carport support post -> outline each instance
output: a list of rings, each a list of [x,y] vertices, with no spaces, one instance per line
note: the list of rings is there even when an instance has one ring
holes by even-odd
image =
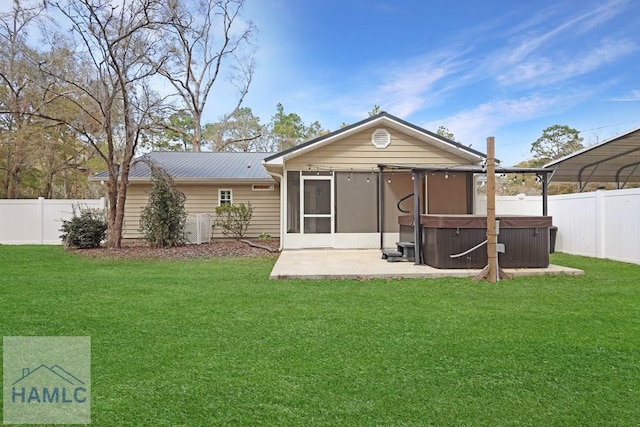
[[[547,217],[548,213],[548,174],[544,173],[542,176],[542,215]]]

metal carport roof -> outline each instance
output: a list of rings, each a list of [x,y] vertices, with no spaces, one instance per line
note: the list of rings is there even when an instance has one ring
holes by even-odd
[[[598,144],[583,149],[547,164],[543,167],[555,170],[550,180],[558,182],[578,182],[582,191],[588,182],[616,182],[619,188],[623,188],[627,182],[640,182],[640,127],[624,134]]]

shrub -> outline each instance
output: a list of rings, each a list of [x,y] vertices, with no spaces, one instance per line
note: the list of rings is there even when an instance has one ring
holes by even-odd
[[[272,236],[264,232],[263,232],[258,236],[258,240],[262,242],[267,242],[271,240],[272,238]]]
[[[242,203],[238,204],[231,204],[219,206],[216,209],[216,225],[222,228],[222,232],[224,236],[230,236],[238,240],[242,239],[246,233],[252,217],[254,209],[250,201],[246,204]]]
[[[76,248],[94,248],[99,247],[106,235],[107,226],[106,213],[106,209],[101,209],[91,208],[78,204],[72,206],[73,214],[72,218],[68,220],[62,220],[63,224],[59,230],[64,234],[59,235],[65,246]]]
[[[159,166],[147,161],[147,165],[150,167],[152,177],[148,203],[141,211],[139,231],[143,234],[143,238],[155,247],[179,246],[186,243],[185,229],[187,214],[184,205],[186,198],[183,192],[177,190],[171,176]]]

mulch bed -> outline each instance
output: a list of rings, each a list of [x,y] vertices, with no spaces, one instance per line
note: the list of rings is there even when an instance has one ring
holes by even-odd
[[[265,249],[250,246],[249,244],[233,240],[218,240],[203,244],[192,244],[178,247],[162,248],[153,248],[144,243],[125,243],[122,248],[116,249],[99,248],[91,249],[68,249],[80,255],[95,258],[120,258],[155,259],[194,259],[228,257],[278,257],[279,239],[272,239],[268,241],[252,241],[254,244],[270,248],[273,252]]]

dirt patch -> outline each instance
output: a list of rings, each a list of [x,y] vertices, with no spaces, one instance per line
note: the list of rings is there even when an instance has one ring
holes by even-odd
[[[192,259],[226,257],[278,257],[279,239],[272,239],[268,241],[250,241],[254,244],[269,248],[271,251],[262,248],[254,247],[246,243],[233,240],[219,240],[203,244],[196,244],[167,248],[152,248],[143,243],[126,243],[119,249],[96,248],[92,249],[68,249],[80,255],[96,258],[126,258],[149,259]]]

